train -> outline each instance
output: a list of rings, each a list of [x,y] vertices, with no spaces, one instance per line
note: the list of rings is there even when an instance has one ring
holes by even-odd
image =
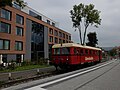
[[[87,46],[74,43],[63,43],[59,44],[56,44],[52,46],[52,59],[51,63],[56,67],[56,70],[58,66],[59,67],[62,69],[68,69],[66,68],[81,66],[82,64],[91,63],[96,63],[101,62],[102,58],[102,50],[99,48]]]

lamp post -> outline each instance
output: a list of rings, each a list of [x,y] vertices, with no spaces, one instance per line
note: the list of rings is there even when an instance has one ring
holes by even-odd
[[[2,59],[3,57],[1,53],[0,58],[0,64],[4,63],[3,62]]]

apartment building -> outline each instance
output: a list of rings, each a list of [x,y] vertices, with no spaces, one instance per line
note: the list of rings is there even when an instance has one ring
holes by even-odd
[[[59,29],[59,23],[54,21],[31,8],[27,6],[23,9],[21,9],[15,2],[13,6],[13,7],[6,6],[5,8],[0,8],[0,63],[4,62],[8,62],[12,60],[19,62],[26,60],[36,60],[42,58],[49,58],[50,53],[52,45],[58,43],[66,43],[71,42],[71,34],[63,30]]]

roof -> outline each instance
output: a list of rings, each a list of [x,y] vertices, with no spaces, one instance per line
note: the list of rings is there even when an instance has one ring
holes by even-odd
[[[85,48],[97,50],[101,50],[102,49],[98,48],[88,46],[84,46],[79,44],[73,43],[64,43],[60,44],[56,44],[52,46],[52,48],[56,48],[65,47],[76,47]]]

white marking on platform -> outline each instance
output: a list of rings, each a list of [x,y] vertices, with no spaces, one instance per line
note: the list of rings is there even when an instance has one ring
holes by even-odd
[[[100,68],[105,66],[114,62],[115,61],[110,61],[112,62],[109,62],[100,66],[87,70],[73,75],[62,78],[49,82],[43,84],[33,87],[26,89],[24,90],[47,90],[42,88],[42,87],[48,86],[62,81],[75,77],[89,72],[92,71],[93,71]]]
[[[38,86],[36,86],[31,88],[25,89],[23,90],[48,90],[46,89],[41,88]]]

